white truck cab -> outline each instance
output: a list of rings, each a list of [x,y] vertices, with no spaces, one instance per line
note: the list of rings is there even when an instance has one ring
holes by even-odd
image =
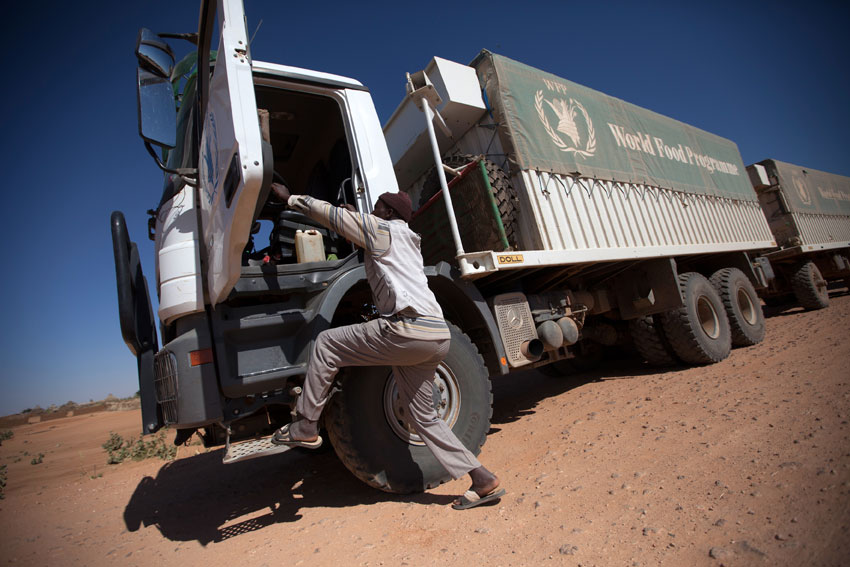
[[[331,74],[253,60],[249,49],[241,0],[202,1],[197,50],[176,64],[167,40],[143,29],[138,38],[140,135],[165,175],[163,192],[152,218],[161,349],[135,244],[130,241],[122,213],[113,213],[112,222],[122,335],[138,359],[144,433],[151,433],[166,425],[177,428],[177,444],[201,428],[206,445],[226,444],[225,463],[281,451],[268,443],[267,435],[290,419],[314,339],[324,328],[362,321],[371,301],[360,252],[344,239],[272,198],[271,183],[285,183],[295,194],[308,194],[336,205],[354,205],[361,213],[370,213],[380,193],[399,191],[389,152],[369,90],[356,80]],[[385,490],[411,492],[448,479],[406,420],[389,369],[363,369],[340,374],[335,401],[325,413],[331,439],[353,460],[350,468],[367,482]],[[435,382],[444,392],[441,412],[472,451],[479,452],[490,423],[489,375],[471,341],[460,336]],[[319,232],[324,248],[321,261],[299,262],[294,243],[304,229]],[[463,296],[446,267],[441,275],[432,267],[428,273],[458,297]],[[494,328],[484,301],[476,296],[475,316]],[[344,388],[348,376],[359,373],[357,387]],[[471,373],[450,369],[453,364],[474,365]],[[386,437],[380,453],[374,453],[377,438]],[[358,416],[358,427],[345,426]],[[361,412],[378,420],[359,419]]]

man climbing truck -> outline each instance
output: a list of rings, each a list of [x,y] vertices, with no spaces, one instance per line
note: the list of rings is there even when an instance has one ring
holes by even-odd
[[[337,372],[343,367],[390,365],[399,391],[400,411],[408,413],[410,423],[437,460],[456,479],[468,473],[473,483],[470,490],[452,505],[457,509],[468,509],[497,499],[506,492],[499,489],[499,479],[483,466],[460,442],[445,422],[437,416],[432,397],[432,382],[436,369],[449,350],[451,335],[441,309],[427,283],[417,234],[407,227],[412,211],[410,197],[405,193],[384,193],[379,196],[373,214],[363,214],[305,196],[292,195],[287,187],[274,183],[271,188],[280,200],[363,249],[367,279],[379,317],[366,322],[325,330],[317,337],[311,353],[302,392],[297,402],[293,420],[276,431],[272,439],[272,444],[317,448],[322,442],[318,429],[318,420],[331,394],[330,390]]]
[[[377,314],[362,250],[274,196],[272,183],[363,215],[374,212],[379,194],[404,190],[418,205],[409,226],[421,235],[427,281],[449,327],[450,349],[435,371],[430,387],[432,408],[468,451],[477,456],[489,430],[492,400],[490,377],[535,367],[557,374],[599,359],[602,350],[631,340],[652,364],[707,364],[727,357],[733,344],[754,344],[763,338],[764,322],[755,288],[767,285],[762,265],[751,261],[747,252],[775,247],[734,143],[486,51],[468,66],[439,59],[408,78],[407,95],[382,131],[369,91],[356,80],[252,59],[241,0],[202,2],[196,50],[177,64],[165,39],[142,29],[137,44],[140,134],[166,179],[151,220],[159,334],[137,248],[119,211],[111,216],[122,336],[138,362],[144,433],[169,425],[177,429],[177,443],[198,430],[207,446],[225,445],[225,464],[286,450],[270,441],[275,430],[291,422],[315,342],[321,332],[373,319]],[[393,492],[421,491],[450,479],[412,423],[390,367],[347,367],[336,375],[319,424],[345,467],[370,486]],[[269,244],[254,246],[265,230]]]

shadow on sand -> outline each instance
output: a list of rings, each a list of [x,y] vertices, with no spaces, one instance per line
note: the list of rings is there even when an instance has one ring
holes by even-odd
[[[789,297],[786,303],[775,305],[763,305],[764,316],[768,318],[783,317],[801,313],[806,310],[799,305],[793,297]],[[831,299],[841,297],[850,296],[850,288],[840,282],[831,282],[828,287],[828,294]]]
[[[314,507],[347,507],[389,501],[447,505],[453,500],[452,496],[431,494],[397,495],[384,493],[365,485],[348,472],[331,450],[316,454],[301,450],[225,466],[221,463],[222,451],[218,450],[166,464],[154,477],[146,477],[139,483],[125,508],[124,519],[128,531],[137,531],[142,526],[156,526],[165,538],[175,541],[197,541],[204,545],[258,530],[275,523],[299,521],[302,509]],[[624,352],[606,359],[596,370],[553,378],[533,369],[493,378],[494,407],[491,434],[500,431],[499,425],[509,424],[533,413],[540,402],[594,382],[613,380],[679,371],[688,367],[653,368]],[[790,304],[776,308],[765,308],[765,316],[772,317],[791,315],[801,312],[803,308]],[[831,297],[849,295],[846,288],[830,288]]]
[[[354,477],[341,463],[331,449],[315,452],[297,449],[282,454],[226,465],[221,462],[222,449],[182,459],[162,466],[155,477],[145,477],[138,484],[124,510],[124,521],[128,531],[137,531],[142,527],[155,526],[165,538],[174,541],[197,541],[203,545],[221,541],[283,522],[296,522],[302,518],[301,510],[309,508],[340,508],[394,501],[426,505],[449,505],[454,496],[428,493],[405,495],[388,494],[369,487]],[[626,375],[622,361],[615,361],[592,372],[552,378],[533,370],[493,379],[494,412],[493,425],[511,423],[530,413],[544,399],[558,395],[590,382]],[[628,369],[628,375],[642,374],[643,370],[632,365]],[[490,433],[499,432],[498,427],[492,427]]]
[[[145,477],[139,483],[124,510],[125,526],[130,531],[137,531],[143,526],[156,526],[165,538],[174,541],[197,541],[203,545],[224,540],[282,522],[294,522],[300,519],[302,509],[314,507],[345,507],[389,501],[447,505],[452,501],[452,496],[431,494],[397,495],[384,493],[365,485],[347,471],[331,450],[311,455],[305,450],[294,450],[278,455],[227,465],[222,464],[222,449],[165,464],[154,477]]]

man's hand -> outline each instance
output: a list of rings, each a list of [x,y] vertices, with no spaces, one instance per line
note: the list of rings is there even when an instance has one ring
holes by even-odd
[[[280,201],[285,205],[287,205],[291,194],[289,188],[282,184],[276,183],[272,183],[271,188],[276,198]]]
[[[345,204],[341,207],[351,212],[357,212],[356,208],[351,204]]]

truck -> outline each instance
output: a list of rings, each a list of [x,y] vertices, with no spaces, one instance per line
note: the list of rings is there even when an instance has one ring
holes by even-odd
[[[428,283],[442,307],[452,335],[450,351],[434,375],[433,398],[436,412],[475,455],[486,441],[492,414],[491,378],[534,368],[558,375],[600,359],[605,348],[631,343],[650,364],[709,364],[727,358],[733,345],[756,344],[764,337],[764,319],[756,289],[769,285],[763,266],[751,253],[776,246],[734,142],[484,50],[469,66],[438,58],[406,78],[407,93],[383,129],[367,88],[354,79],[252,59],[241,0],[202,1],[198,33],[157,35],[143,28],[136,39],[139,135],[165,177],[158,205],[149,212],[158,308],[155,317],[137,245],[131,240],[123,212],[110,216],[122,338],[137,360],[143,434],[172,426],[177,445],[198,431],[207,447],[224,446],[224,464],[284,451],[267,436],[291,419],[315,338],[322,330],[375,317],[361,252],[339,236],[277,202],[269,189],[275,179],[297,192],[369,213],[382,192],[406,190],[418,205],[411,227],[421,232]],[[421,491],[450,479],[409,424],[390,368],[347,368],[339,372],[321,423],[339,459],[358,478],[377,489],[399,493]],[[318,259],[299,256],[298,243],[307,234],[320,234],[324,251]],[[188,39],[198,46],[177,63],[167,39]]]
[[[760,293],[768,305],[780,304],[792,298],[805,309],[822,309],[829,305],[828,285],[830,281],[842,280],[850,287],[850,178],[772,159],[768,159],[747,166],[747,171],[771,230],[777,243],[777,248],[764,252],[762,257],[769,261],[775,276]]]

